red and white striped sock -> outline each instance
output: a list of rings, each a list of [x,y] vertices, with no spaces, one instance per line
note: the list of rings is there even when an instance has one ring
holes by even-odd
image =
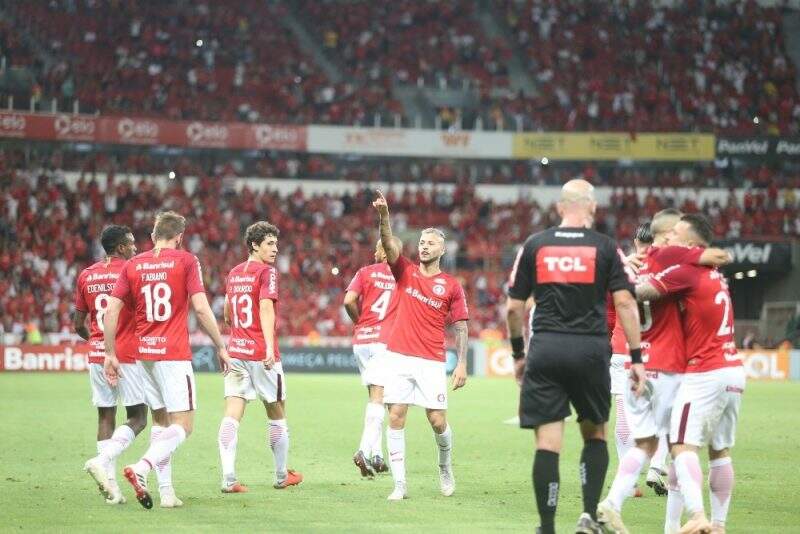
[[[705,512],[704,507],[702,493],[702,471],[697,453],[693,451],[684,451],[677,456],[673,462],[684,504],[688,513],[692,515]]]
[[[224,417],[221,422],[218,434],[218,443],[223,476],[223,481],[226,485],[230,485],[236,482],[235,468],[236,452],[237,448],[239,423],[236,419],[229,417]]]
[[[289,443],[289,435],[288,428],[285,418],[278,420],[269,420],[268,437],[271,450],[272,450],[275,462],[276,480],[279,484],[287,478],[287,470]]]
[[[631,436],[631,432],[627,421],[624,397],[623,395],[615,395],[615,411],[616,415],[615,426],[615,438],[618,460],[620,462],[630,448],[634,445],[634,441]]]
[[[727,457],[709,461],[710,470],[708,479],[711,496],[711,518],[714,524],[724,526],[726,521],[731,497],[734,484],[734,470],[732,464],[732,458]]]

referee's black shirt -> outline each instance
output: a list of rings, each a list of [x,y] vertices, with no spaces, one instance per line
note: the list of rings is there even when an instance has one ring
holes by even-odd
[[[587,228],[554,227],[530,236],[519,251],[510,276],[508,294],[512,298],[525,301],[532,293],[536,304],[532,324],[533,333],[550,332],[574,334],[608,335],[606,300],[607,293],[626,289],[635,295],[632,277],[625,269],[622,260],[622,254],[614,241],[607,236]]]

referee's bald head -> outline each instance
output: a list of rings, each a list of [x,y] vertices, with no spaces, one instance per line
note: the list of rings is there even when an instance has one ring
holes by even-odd
[[[560,198],[557,204],[559,215],[563,218],[575,219],[575,223],[580,218],[580,225],[589,227],[593,224],[593,220],[596,208],[596,204],[593,185],[584,179],[574,179],[565,183],[562,188]]]

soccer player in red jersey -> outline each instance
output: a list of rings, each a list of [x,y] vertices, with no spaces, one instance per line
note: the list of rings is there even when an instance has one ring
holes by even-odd
[[[444,233],[437,229],[429,228],[422,231],[418,247],[420,263],[416,264],[405,257],[393,242],[386,199],[380,192],[373,204],[380,216],[380,229],[381,241],[392,273],[397,283],[398,300],[393,327],[387,341],[384,401],[389,407],[390,422],[387,431],[387,447],[394,484],[389,500],[403,500],[407,495],[405,464],[405,444],[404,429],[409,404],[425,408],[439,451],[440,491],[445,496],[453,495],[455,488],[451,459],[452,433],[446,417],[447,399],[445,328],[449,321],[455,334],[458,360],[452,382],[454,391],[464,386],[467,379],[468,312],[463,288],[455,278],[441,271],[440,260],[444,252]]]
[[[383,459],[382,448],[382,434],[384,418],[383,392],[384,380],[382,376],[385,365],[383,361],[387,340],[397,303],[395,296],[396,283],[386,259],[386,254],[380,241],[377,242],[374,255],[375,263],[359,269],[348,286],[344,298],[344,309],[354,324],[353,350],[361,377],[362,385],[367,386],[369,399],[367,404],[363,429],[358,451],[354,454],[353,461],[364,477],[373,477],[375,472],[382,473],[389,470]],[[397,250],[402,250],[402,242],[394,236],[393,241]]]
[[[715,269],[683,264],[671,264],[637,287],[637,296],[651,300],[670,295],[680,296],[684,310],[683,321],[686,349],[685,375],[675,397],[670,424],[670,439],[676,477],[684,503],[691,517],[679,532],[724,532],[734,476],[730,451],[734,444],[738,414],[745,385],[745,373],[735,345],[733,308],[726,280],[722,274]],[[700,215],[684,215],[674,229],[670,241],[674,245],[707,247],[713,238],[713,230],[707,219]],[[706,519],[702,493],[702,472],[697,451],[707,445],[709,449],[710,465],[709,481],[713,525]]]
[[[656,455],[662,441],[669,431],[672,403],[685,368],[685,348],[679,303],[676,298],[640,302],[641,311],[642,355],[647,373],[647,387],[643,395],[637,397],[624,386],[625,416],[636,445],[628,450],[622,458],[607,498],[598,505],[598,521],[618,531],[624,531],[620,513],[624,500],[632,494],[642,468]],[[655,215],[651,223],[653,245],[646,250],[644,262],[639,272],[640,280],[670,265],[683,264],[712,263],[717,255],[727,260],[727,253],[718,249],[708,250],[698,247],[690,248],[667,245],[670,234],[682,215],[676,210],[663,210]],[[661,465],[655,464],[648,474],[648,485],[657,489],[658,495],[666,494],[663,466],[664,459],[660,457]],[[614,347],[616,353],[622,347]]]
[[[98,409],[97,455],[88,461],[84,468],[93,478],[109,504],[121,504],[125,502],[115,477],[115,459],[127,448],[146,425],[147,415],[142,392],[132,375],[129,379],[127,371],[116,388],[110,385],[104,375],[103,320],[114,285],[125,262],[136,253],[136,245],[130,229],[124,226],[110,225],[102,231],[100,240],[106,254],[104,259],[84,269],[78,276],[75,292],[73,322],[76,333],[89,342],[91,349],[89,356],[89,372],[93,403]],[[123,309],[120,315],[120,332],[117,338],[117,349],[122,365],[136,365],[130,348],[134,339],[134,320],[131,310]],[[115,429],[116,407],[119,398],[126,409],[127,421]],[[88,315],[89,329],[84,326]]]
[[[232,360],[224,379],[225,391],[225,413],[218,432],[218,442],[223,475],[222,488],[223,493],[244,493],[248,489],[238,481],[234,471],[239,427],[247,402],[258,398],[264,403],[268,420],[267,437],[274,456],[276,479],[273,487],[280,489],[299,484],[304,479],[300,473],[287,468],[289,436],[285,413],[286,386],[277,339],[277,318],[279,275],[274,265],[278,251],[279,229],[266,221],[259,221],[248,227],[244,239],[249,252],[248,259],[231,270],[226,279],[225,322],[231,326],[228,350]]]
[[[113,291],[105,317],[105,369],[107,377],[112,385],[117,382],[120,372],[115,345],[120,313],[126,300],[132,303],[135,311],[137,346],[137,358],[142,366],[144,387],[155,391],[168,412],[170,425],[150,443],[149,448],[137,463],[124,467],[123,474],[136,492],[137,500],[148,510],[153,504],[147,486],[147,476],[152,469],[169,462],[172,454],[192,431],[196,406],[196,391],[187,323],[190,300],[200,324],[215,344],[225,369],[230,360],[206,296],[197,257],[180,249],[185,229],[185,218],[174,212],[168,211],[157,215],[152,235],[154,248],[131,258],[123,267]],[[162,506],[171,507],[183,504],[173,494],[165,495],[160,487]]]

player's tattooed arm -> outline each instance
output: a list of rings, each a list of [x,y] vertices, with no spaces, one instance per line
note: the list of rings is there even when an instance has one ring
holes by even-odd
[[[467,321],[463,320],[453,323],[452,327],[456,340],[457,364],[453,374],[453,391],[465,385],[467,377],[467,361],[468,339],[468,328]]]
[[[359,294],[353,291],[347,291],[345,295],[343,305],[347,314],[353,323],[355,324],[358,322],[360,315],[360,311],[358,302],[359,298]]]
[[[664,295],[656,289],[653,285],[648,282],[643,282],[636,285],[635,291],[637,300],[641,302],[648,301],[652,301],[661,299]]]
[[[78,336],[85,340],[88,340],[90,336],[89,330],[87,328],[85,324],[87,313],[83,311],[78,310],[74,310],[72,315],[73,325],[73,329]]]
[[[380,227],[379,225],[381,244],[387,257],[387,262],[392,265],[399,257],[401,251],[397,247],[392,233],[388,208],[388,204],[384,196],[380,191],[376,191],[377,197],[372,206],[378,211],[380,218]]]

